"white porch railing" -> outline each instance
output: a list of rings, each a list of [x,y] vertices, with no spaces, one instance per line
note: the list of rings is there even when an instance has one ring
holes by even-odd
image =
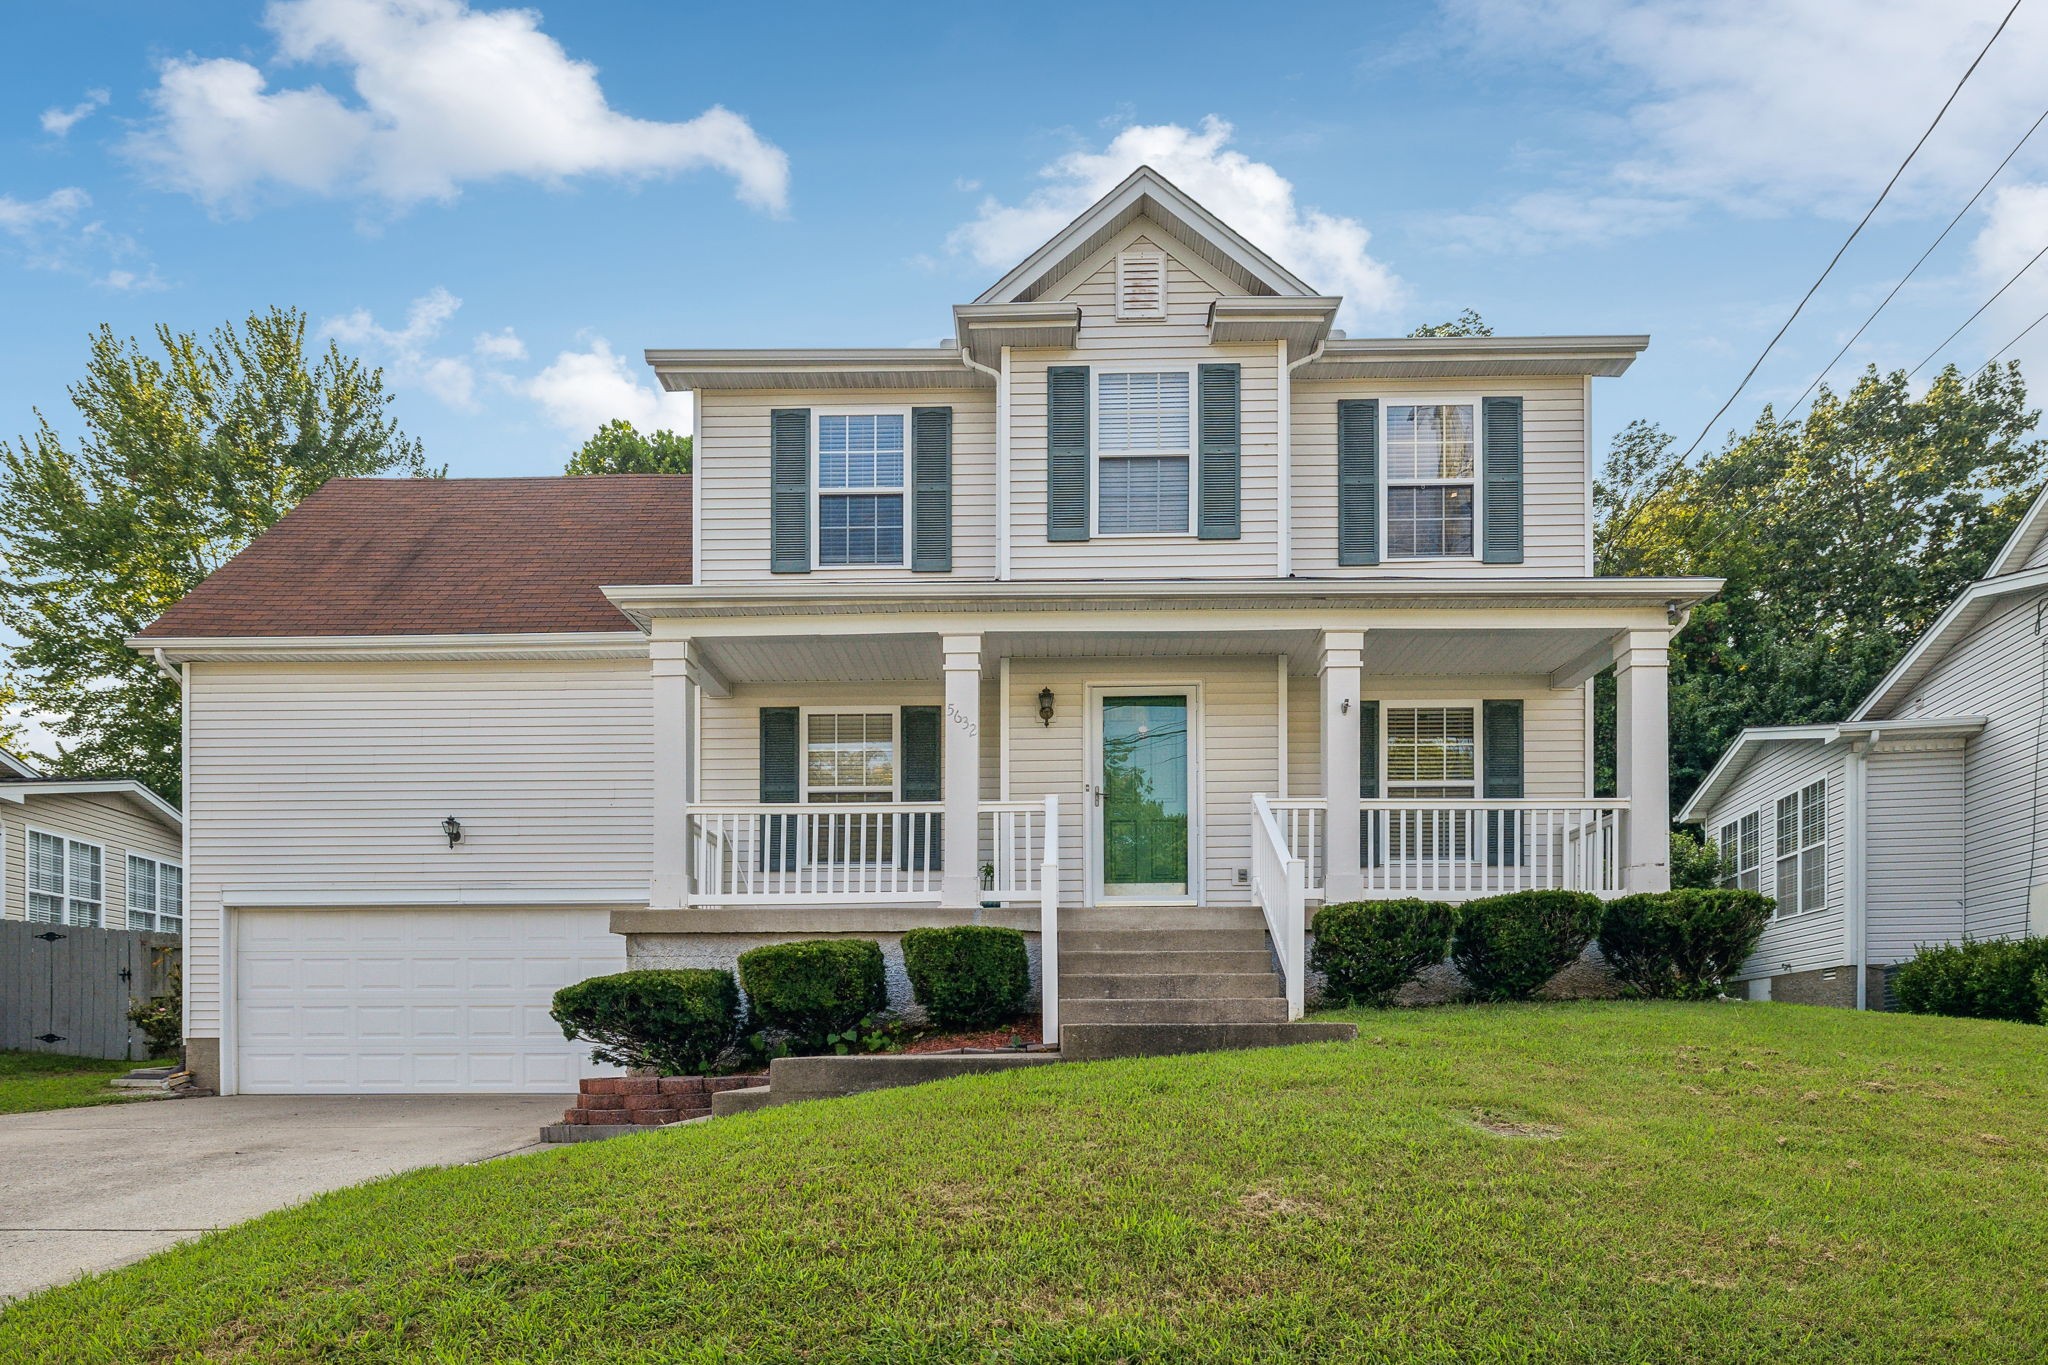
[[[1324,883],[1324,859],[1326,804],[1321,798],[1270,799],[1268,804],[1285,840],[1285,845],[1291,855],[1300,858],[1304,864],[1305,885],[1311,894],[1320,894]]]
[[[1531,889],[1570,889],[1610,896],[1624,891],[1626,800],[1522,801],[1362,801],[1360,862],[1367,897],[1405,895],[1460,899]]]
[[[1254,892],[1260,905],[1282,969],[1289,1019],[1300,1019],[1305,1012],[1306,954],[1306,872],[1304,859],[1292,851],[1287,832],[1268,798],[1262,793],[1253,796],[1252,873]]]
[[[1059,1024],[1058,943],[1059,836],[1058,797],[1051,796],[1035,801],[982,802],[978,845],[989,860],[982,893],[985,902],[1037,901],[1040,914],[1041,980],[1041,1036],[1048,1042],[1056,1041]]]
[[[941,805],[934,803],[812,804],[788,803],[694,805],[689,812],[692,864],[692,902],[709,906],[775,903],[848,904],[887,902],[937,902],[941,889]]]

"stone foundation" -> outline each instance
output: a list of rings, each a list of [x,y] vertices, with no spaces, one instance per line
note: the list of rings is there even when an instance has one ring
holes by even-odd
[[[1846,1008],[1855,1007],[1855,969],[1851,964],[1838,967],[1810,970],[1749,979],[1730,985],[1729,994],[1756,1000]],[[1879,966],[1866,967],[1866,997],[1868,1009],[1879,1010],[1886,1008],[1885,970]]]
[[[218,1093],[220,1089],[221,1073],[220,1039],[216,1037],[194,1037],[185,1039],[184,1047],[185,1067],[193,1074],[197,1088]]]
[[[742,1076],[706,1077],[612,1077],[584,1078],[580,1083],[577,1104],[566,1111],[563,1123],[576,1126],[657,1126],[711,1115],[713,1095],[724,1091],[755,1087],[767,1083],[765,1074]]]

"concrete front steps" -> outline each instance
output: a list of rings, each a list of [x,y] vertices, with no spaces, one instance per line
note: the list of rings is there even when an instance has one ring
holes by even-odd
[[[1355,1025],[1289,1022],[1284,985],[1273,958],[1262,913],[1250,907],[1137,906],[1088,908],[1062,911],[1059,960],[1061,1057],[1071,1061],[1277,1046],[1305,1042],[1355,1039]]]
[[[1059,1052],[1005,1052],[977,1053],[886,1054],[779,1058],[770,1063],[768,1085],[727,1091],[711,1096],[711,1115],[720,1116],[791,1103],[851,1095],[967,1075],[1059,1063]]]

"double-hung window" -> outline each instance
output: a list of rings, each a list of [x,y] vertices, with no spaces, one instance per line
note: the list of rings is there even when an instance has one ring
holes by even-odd
[[[817,563],[821,566],[901,566],[904,562],[906,419],[902,412],[857,414],[820,414],[817,418]]]
[[[103,852],[99,846],[30,829],[27,834],[27,911],[29,920],[85,927],[100,927],[103,913]]]
[[[1096,379],[1096,534],[1105,535],[1183,534],[1190,531],[1192,444],[1191,374],[1186,369],[1154,372],[1098,371]]]
[[[127,928],[134,930],[149,930],[170,933],[182,933],[183,911],[183,869],[175,864],[131,854],[127,860]]]
[[[1468,705],[1389,706],[1385,707],[1385,790],[1388,797],[1427,803],[1434,800],[1468,800],[1476,796],[1478,764],[1476,708]],[[1388,855],[1397,860],[1430,859],[1462,860],[1470,856],[1470,819],[1456,812],[1425,809],[1390,812],[1388,831]]]
[[[1825,806],[1825,781],[1812,783],[1776,802],[1775,889],[1778,916],[1783,917],[1824,909],[1826,901],[1825,874],[1826,819]]]
[[[1721,826],[1718,848],[1727,864],[1721,883],[1726,887],[1758,891],[1761,884],[1760,813],[1751,812]]]
[[[1475,545],[1477,438],[1476,407],[1471,401],[1430,404],[1389,404],[1386,408],[1385,458],[1387,555],[1392,559],[1471,558]]]
[[[885,712],[810,712],[805,717],[805,800],[812,803],[853,806],[891,802],[896,790],[895,713]],[[817,864],[887,862],[895,858],[895,819],[884,812],[863,816],[851,811],[844,816],[821,816],[814,821],[810,856]]]

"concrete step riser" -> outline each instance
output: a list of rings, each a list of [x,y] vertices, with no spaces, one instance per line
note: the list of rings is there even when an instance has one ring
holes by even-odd
[[[1090,952],[1061,951],[1059,958],[1061,975],[1206,974],[1270,972],[1274,966],[1271,954],[1264,951],[1206,952],[1202,951]]]
[[[1199,1025],[1286,1022],[1287,1003],[1281,998],[1249,999],[1115,999],[1062,1001],[1061,1024],[1123,1024]]]
[[[1061,931],[1114,930],[1166,930],[1191,929],[1264,930],[1265,922],[1261,911],[1249,908],[1169,907],[1106,907],[1062,909],[1059,921]]]
[[[1217,951],[1266,952],[1270,942],[1264,929],[1154,929],[1150,930],[1079,930],[1061,933],[1060,946],[1064,952],[1100,951],[1126,952],[1137,951]]]
[[[1356,1025],[1294,1022],[1208,1025],[1107,1024],[1071,1022],[1061,1028],[1061,1056],[1068,1061],[1090,1061],[1124,1057],[1174,1055],[1207,1051],[1284,1046],[1302,1043],[1355,1040],[1357,1033]]]
[[[1277,973],[1248,973],[1103,975],[1067,974],[1059,981],[1062,1001],[1134,999],[1171,1000],[1281,998],[1285,990]]]

